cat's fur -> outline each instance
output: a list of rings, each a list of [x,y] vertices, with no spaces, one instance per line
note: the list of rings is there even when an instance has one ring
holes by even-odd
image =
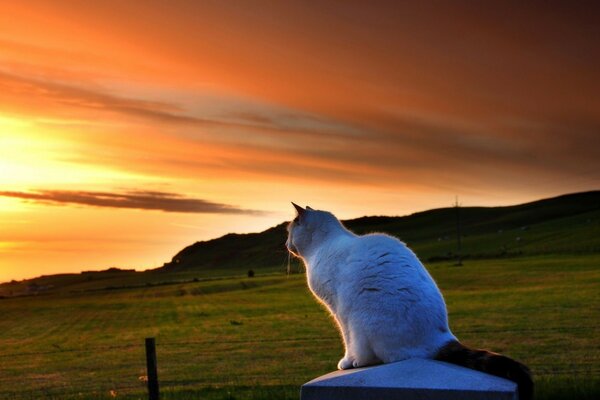
[[[294,204],[299,215],[288,226],[289,235],[286,245],[290,252],[303,260],[306,266],[308,285],[313,294],[321,301],[334,317],[342,334],[345,347],[345,354],[338,364],[338,368],[345,369],[398,361],[410,358],[436,359],[483,371],[510,379],[518,383],[521,400],[531,398],[533,387],[530,373],[526,366],[507,357],[483,350],[474,350],[460,344],[449,328],[446,307],[442,296],[434,281],[417,257],[404,243],[393,237],[383,234],[372,234],[359,236],[346,229],[334,215],[328,212],[302,208]]]

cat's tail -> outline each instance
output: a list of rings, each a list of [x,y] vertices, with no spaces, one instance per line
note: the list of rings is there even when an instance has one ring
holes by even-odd
[[[465,346],[457,341],[454,340],[449,342],[439,350],[435,358],[437,360],[447,362],[483,372],[510,380],[518,384],[519,400],[531,400],[533,397],[534,386],[531,373],[528,367],[521,363],[503,355],[485,350],[473,349]]]

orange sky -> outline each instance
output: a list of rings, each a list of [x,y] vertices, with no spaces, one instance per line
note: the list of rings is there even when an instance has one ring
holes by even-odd
[[[159,266],[185,245],[229,232],[259,231],[291,217],[290,201],[333,211],[344,219],[369,214],[402,214],[451,204],[457,194],[464,205],[495,205],[510,204],[569,192],[598,189],[600,182],[600,31],[597,6],[550,1],[543,4],[450,2],[324,2],[150,1],[28,1],[0,2],[0,281],[53,273],[112,267],[146,268]]]

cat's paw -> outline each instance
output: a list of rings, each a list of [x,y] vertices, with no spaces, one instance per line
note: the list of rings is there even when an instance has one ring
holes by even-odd
[[[338,363],[338,369],[342,370],[354,368],[354,362],[351,358],[347,357],[343,357]]]

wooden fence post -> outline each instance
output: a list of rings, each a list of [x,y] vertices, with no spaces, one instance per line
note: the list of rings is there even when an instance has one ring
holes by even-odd
[[[146,357],[147,369],[147,375],[148,379],[147,381],[149,397],[149,400],[159,400],[159,389],[157,371],[157,363],[155,343],[155,338],[145,338]]]

